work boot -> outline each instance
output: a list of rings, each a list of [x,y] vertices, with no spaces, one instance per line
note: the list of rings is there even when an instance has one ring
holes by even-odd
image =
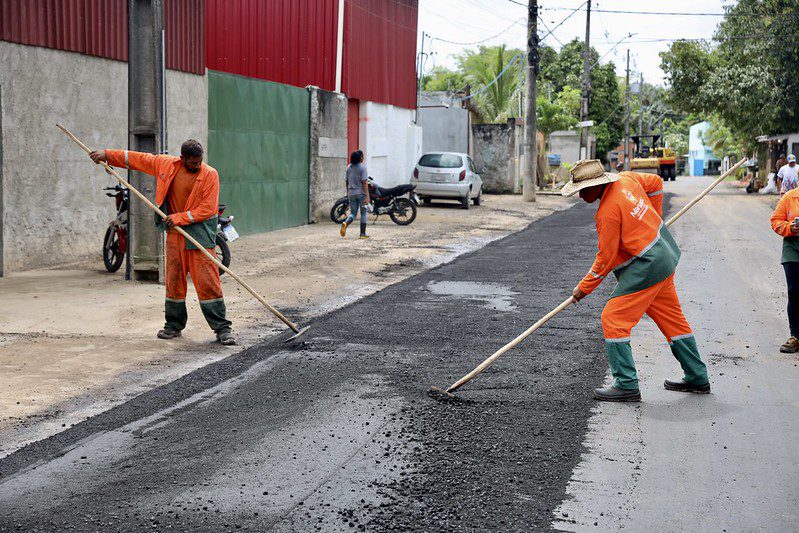
[[[343,237],[345,237],[348,224],[346,221],[342,223],[340,229],[340,235]]]
[[[711,390],[709,382],[702,385],[698,385],[687,383],[683,380],[676,381],[666,380],[664,382],[664,386],[666,390],[685,392],[700,394],[709,394]]]
[[[163,339],[170,340],[181,336],[181,332],[177,330],[170,328],[164,328],[157,333],[157,338]]]
[[[799,339],[793,336],[791,336],[784,344],[780,346],[780,352],[785,353],[795,353],[799,352]]]
[[[593,395],[594,399],[601,401],[628,402],[640,402],[641,398],[640,391],[639,389],[621,389],[611,386],[610,387],[594,389]]]
[[[236,345],[237,343],[235,338],[229,330],[225,332],[217,333],[217,339],[222,345],[229,346]]]

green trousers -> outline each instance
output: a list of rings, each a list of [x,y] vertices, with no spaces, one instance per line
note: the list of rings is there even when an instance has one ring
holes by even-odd
[[[614,378],[613,386],[620,389],[639,389],[637,373],[629,340],[619,341],[612,341],[606,340],[605,345],[611,373]],[[690,334],[674,337],[670,343],[672,353],[679,363],[684,373],[684,380],[688,383],[699,385],[708,384],[708,378],[706,365],[701,359],[694,336]]]
[[[218,334],[231,331],[232,322],[226,319],[226,306],[223,298],[204,301],[200,301],[200,307],[205,318],[212,330]],[[165,302],[165,328],[177,331],[182,331],[186,326],[188,317],[185,300],[177,300],[167,298]]]

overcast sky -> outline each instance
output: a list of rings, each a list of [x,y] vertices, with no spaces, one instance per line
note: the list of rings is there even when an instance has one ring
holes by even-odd
[[[710,13],[723,13],[723,5],[730,5],[728,0],[670,0],[666,2],[635,2],[627,0],[592,0],[590,44],[602,55],[607,54],[601,62],[615,62],[617,75],[624,75],[626,50],[630,48],[632,76],[642,72],[646,82],[663,85],[663,78],[658,53],[667,49],[669,42],[639,42],[644,40],[686,38],[710,38],[722,16],[676,16],[603,13],[595,10],[604,10]],[[425,64],[425,72],[435,65],[454,66],[452,55],[465,49],[478,47],[447,43],[439,39],[463,43],[478,41],[492,37],[483,44],[494,45],[505,43],[510,47],[524,49],[526,45],[526,7],[507,0],[419,0],[419,39],[423,31],[434,39],[425,41],[425,52],[432,53]],[[582,0],[544,0],[539,2],[539,11],[546,25],[554,32],[541,42],[557,49],[575,37],[584,38],[586,17],[584,7],[555,29],[559,23],[582,4]],[[549,32],[539,20],[539,35],[543,36]],[[630,33],[636,33],[613,49],[615,44]],[[527,0],[516,0],[525,5]],[[491,37],[505,30],[501,35]]]

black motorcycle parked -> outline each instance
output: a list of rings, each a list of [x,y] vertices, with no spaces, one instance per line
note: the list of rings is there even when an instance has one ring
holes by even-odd
[[[403,226],[411,224],[416,219],[419,200],[414,191],[417,186],[410,184],[401,185],[391,188],[380,188],[370,176],[368,183],[370,194],[370,202],[371,211],[375,216],[374,224],[380,215],[388,214],[394,223]],[[330,211],[330,217],[333,222],[340,224],[347,218],[349,207],[349,199],[345,196],[336,201]],[[408,198],[404,197],[407,193]]]

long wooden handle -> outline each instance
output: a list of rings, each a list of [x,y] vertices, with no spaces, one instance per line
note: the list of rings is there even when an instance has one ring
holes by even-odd
[[[514,347],[538,329],[553,317],[575,302],[575,298],[570,297],[544,316],[524,332],[498,350],[467,375],[464,376],[448,388],[446,392],[453,392],[471,380],[477,375],[487,368],[498,358],[506,352]]]
[[[744,163],[748,160],[745,156],[738,162],[715,180],[697,196],[681,209],[664,224],[668,227],[669,226],[678,219],[694,205],[706,195],[722,181]]]
[[[514,347],[552,318],[577,300],[572,297],[570,297],[548,313],[519,336],[498,350],[473,370],[450,386],[446,391],[451,393],[470,381],[487,368],[498,358],[506,352]],[[740,161],[717,179],[666,222],[666,226],[669,226],[706,195],[718,184],[740,166],[748,159],[743,157]]]
[[[176,230],[194,245],[220,268],[234,279],[249,292],[271,312],[291,329],[296,333],[299,333],[299,328],[275,308],[271,305],[255,290],[227,267],[220,261],[195,239],[179,226],[172,226]],[[118,180],[121,185],[128,189],[160,216],[165,220],[168,216],[157,206],[128,182],[119,175],[116,170],[105,162],[100,162],[106,171]],[[92,150],[66,128],[59,124],[55,125],[66,134],[88,154]]]

